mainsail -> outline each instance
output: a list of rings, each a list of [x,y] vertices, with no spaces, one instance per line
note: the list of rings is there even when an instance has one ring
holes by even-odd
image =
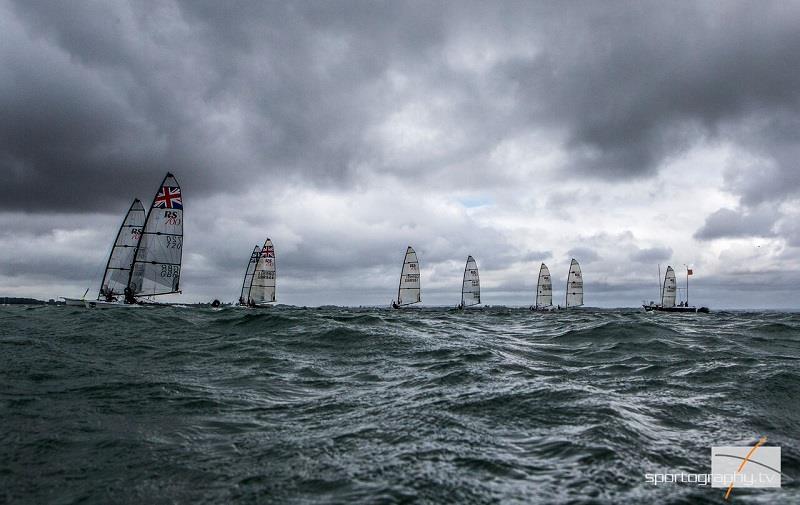
[[[467,259],[464,272],[462,288],[461,307],[465,307],[473,305],[480,304],[480,282],[477,264],[473,257],[470,255]]]
[[[665,276],[662,294],[662,307],[674,307],[676,304],[676,296],[677,288],[675,272],[671,266],[668,266]]]
[[[260,249],[258,245],[255,245],[251,255],[245,273],[240,295],[239,302],[242,305],[247,303],[253,279],[256,266],[260,256]]]
[[[276,301],[276,261],[274,247],[271,240],[267,237],[260,252],[256,265],[248,297],[248,301],[255,304],[271,303]]]
[[[397,304],[399,306],[414,304],[421,301],[420,290],[420,279],[418,259],[414,249],[410,246],[408,246],[404,259],[398,291]]]
[[[141,296],[153,296],[181,292],[179,283],[182,257],[183,233],[183,206],[181,188],[172,174],[167,173],[154,198],[139,241],[134,254],[133,267],[127,281],[132,295]]]
[[[566,300],[565,302],[567,307],[578,306],[583,305],[583,283],[580,266],[576,260],[572,258],[567,283]]]
[[[552,307],[552,283],[550,273],[548,268],[543,262],[540,267],[537,285],[537,291],[535,307],[537,308],[548,307]]]
[[[145,210],[140,200],[134,199],[120,227],[109,257],[97,299],[111,300],[118,295],[122,295],[127,285],[136,246],[139,241],[145,220]]]

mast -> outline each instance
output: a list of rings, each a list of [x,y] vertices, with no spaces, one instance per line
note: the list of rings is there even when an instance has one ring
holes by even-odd
[[[404,262],[402,267],[401,268],[401,274],[398,285],[398,289],[396,301],[398,306],[400,305],[400,296],[402,284],[403,276],[403,272],[405,268],[405,263],[408,252],[408,248],[405,256],[404,257]],[[410,246],[407,247],[410,249]]]
[[[540,267],[539,275],[538,276],[537,281],[536,296],[534,306],[535,308],[539,308],[540,304],[541,283],[542,279],[542,268],[545,264],[543,262]]]
[[[167,172],[158,189],[149,208],[141,234],[134,251],[131,269],[129,273],[127,287],[130,295],[129,302],[136,295],[154,296],[180,292],[179,285],[182,256],[183,228],[183,206],[181,189],[173,174]]]
[[[572,270],[572,262],[575,262],[574,258],[573,257],[570,264],[570,268],[568,272],[568,276],[566,288],[565,293],[565,308],[569,308],[569,298],[570,278]]]
[[[470,256],[469,255],[466,263],[462,279],[461,304],[461,308],[465,307],[465,299],[464,295],[465,291],[467,275],[467,273],[469,266],[469,262],[472,257]]]
[[[659,287],[659,298],[657,298],[663,302],[663,289],[662,280],[660,272],[660,262],[658,265],[658,275],[657,284]]]

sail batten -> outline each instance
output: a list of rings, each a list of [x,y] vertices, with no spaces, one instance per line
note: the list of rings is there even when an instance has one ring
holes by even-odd
[[[248,293],[247,302],[255,305],[276,302],[276,259],[273,242],[267,237],[258,255],[258,259],[254,270],[250,288]]]
[[[668,266],[666,272],[662,292],[662,307],[675,307],[676,303],[677,284],[676,277],[674,270],[671,266]]]
[[[106,267],[97,299],[103,299],[110,300],[123,293],[128,283],[128,279],[136,247],[139,241],[145,220],[145,210],[140,200],[134,199],[118,231]]]
[[[537,308],[544,308],[552,306],[552,282],[549,269],[544,263],[541,263],[537,284],[537,290],[535,306]]]
[[[571,307],[583,305],[584,292],[582,275],[580,266],[574,258],[571,261],[570,268],[568,276],[567,285],[566,297],[565,301],[566,307]]]
[[[463,277],[461,303],[461,307],[465,307],[480,304],[480,282],[477,264],[473,257],[470,255],[467,259]]]
[[[156,193],[144,224],[143,230],[134,253],[133,267],[129,274],[128,285],[133,296],[155,296],[180,292],[180,278],[182,259],[183,231],[183,203],[180,185],[172,174],[167,173]]]
[[[404,260],[398,289],[397,306],[408,305],[421,302],[421,298],[419,266],[417,255],[412,247],[408,245]]]

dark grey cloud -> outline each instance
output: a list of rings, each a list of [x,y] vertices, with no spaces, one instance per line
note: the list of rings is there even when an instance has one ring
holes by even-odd
[[[725,188],[730,192],[740,197],[741,205],[752,207],[771,202],[775,204],[800,197],[800,170],[797,166],[797,161],[800,157],[800,116],[791,107],[784,111],[779,111],[759,117],[754,121],[758,126],[754,127],[746,123],[738,127],[736,134],[752,155],[742,160],[736,160],[730,164],[724,175]]]
[[[0,166],[3,176],[0,204],[7,209],[103,209],[170,169],[192,185],[196,196],[237,189],[260,177],[293,178],[320,185],[352,185],[365,170],[407,177],[480,164],[499,143],[523,132],[543,129],[563,132],[567,168],[607,178],[652,174],[663,162],[704,138],[738,138],[736,125],[749,118],[781,110],[787,121],[797,121],[800,87],[800,33],[796,29],[800,7],[783,2],[751,4],[577,3],[551,8],[544,4],[407,4],[388,2],[243,2],[81,3],[4,1],[5,32],[0,58],[5,77],[0,82],[0,106],[5,113],[0,132]],[[404,103],[418,103],[445,131],[453,124],[462,138],[432,152],[396,155],[382,150],[373,133],[391,115],[402,111]],[[750,128],[747,138],[760,145],[794,141],[777,139],[774,126]],[[776,175],[796,182],[790,156],[774,156]],[[118,183],[99,194],[92,187],[111,173]],[[741,181],[744,194],[770,191]],[[493,173],[485,173],[471,184],[492,184]],[[437,109],[437,98],[446,97],[452,102]],[[484,54],[501,54],[479,65]]]
[[[548,259],[552,257],[552,251],[542,250],[544,251],[531,251],[519,258],[523,261],[540,262],[544,262]]]
[[[648,3],[575,4],[582,14],[566,9],[550,15],[540,39],[543,50],[534,60],[513,62],[507,71],[533,103],[539,103],[539,91],[544,87],[548,96],[546,113],[555,121],[560,121],[569,132],[569,146],[573,151],[572,165],[585,173],[611,177],[653,173],[667,157],[678,154],[704,137],[719,137],[724,126],[758,114],[789,110],[794,118],[798,116],[800,74],[791,70],[800,64],[800,34],[795,28],[800,15],[798,6],[779,3],[754,4],[738,3],[700,4],[681,2],[668,4]],[[752,132],[758,137],[772,136],[766,127]]]
[[[641,249],[636,248],[629,256],[632,261],[648,264],[650,265],[669,260],[673,254],[672,248],[668,247],[653,247]]]
[[[579,263],[583,264],[587,264],[595,262],[601,259],[597,252],[593,249],[588,247],[581,246],[573,248],[566,252],[570,257],[576,259]]]
[[[734,210],[723,208],[708,216],[703,226],[695,232],[694,237],[701,240],[711,240],[721,238],[746,237],[770,237],[775,236],[774,226],[780,214],[771,209],[759,209],[751,211],[743,209]]]
[[[781,236],[785,238],[788,245],[792,247],[796,247],[800,248],[800,220],[794,219],[788,219],[779,225],[778,229]]]

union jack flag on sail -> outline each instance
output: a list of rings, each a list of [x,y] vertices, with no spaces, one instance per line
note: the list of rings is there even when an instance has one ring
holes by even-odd
[[[262,251],[262,256],[266,258],[274,258],[274,247],[272,246],[266,246]]]
[[[182,204],[181,191],[179,187],[173,187],[163,186],[159,191],[154,201],[153,208],[182,209]]]

